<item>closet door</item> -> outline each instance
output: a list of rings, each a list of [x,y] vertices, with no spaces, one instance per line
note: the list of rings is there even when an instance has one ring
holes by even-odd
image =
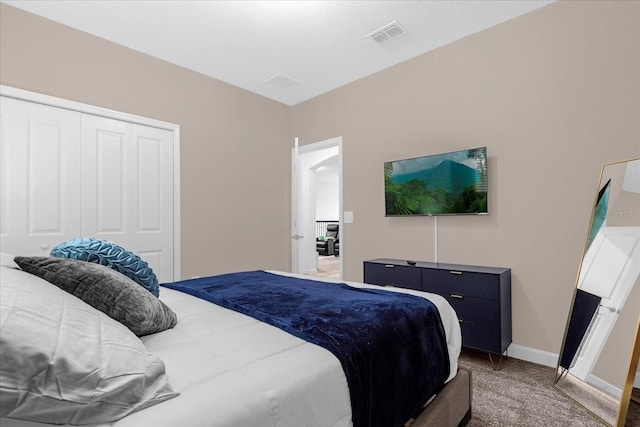
[[[18,222],[18,193],[17,189],[18,175],[18,144],[11,144],[10,141],[18,141],[19,127],[16,122],[15,101],[1,96],[0,101],[0,251],[12,254],[17,254],[18,242],[17,226]]]
[[[46,256],[55,245],[80,235],[80,113],[2,97],[1,102],[2,119],[1,146],[2,181],[0,194],[1,212],[1,238],[3,251],[15,254]]]
[[[173,281],[173,132],[85,114],[82,118],[82,221],[82,234],[114,242],[135,253],[149,263],[161,282]]]

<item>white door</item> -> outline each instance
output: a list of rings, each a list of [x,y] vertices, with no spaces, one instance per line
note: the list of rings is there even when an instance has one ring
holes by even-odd
[[[299,155],[299,142],[297,136],[294,141],[294,146],[292,150],[291,167],[292,175],[291,186],[291,214],[292,218],[291,223],[291,271],[294,273],[300,273],[299,254],[300,239],[304,238],[304,234],[301,234],[300,227],[300,191],[299,167],[300,162]]]
[[[18,144],[9,144],[9,141],[17,141],[20,128],[16,112],[17,108],[14,100],[0,97],[0,251],[13,254],[17,254],[18,242],[18,190],[17,186],[18,178]]]
[[[2,112],[2,130],[1,135],[3,179],[0,199],[2,204],[2,250],[9,253],[47,256],[52,248],[59,243],[80,235],[80,113],[2,97],[0,108]]]
[[[82,228],[84,235],[111,241],[135,253],[148,262],[161,282],[172,281],[174,276],[173,257],[173,133],[169,131],[91,115],[83,115],[82,180]]]
[[[601,297],[601,302],[594,320],[576,361],[570,372],[577,377],[587,381],[594,367],[619,316],[620,311],[627,301],[629,295],[640,273],[640,227],[604,227],[600,229],[585,256],[581,270],[578,285],[580,289]]]
[[[311,194],[315,191],[314,177],[315,173],[315,166],[330,157],[338,155],[338,160],[339,212],[342,212],[341,155],[342,137],[332,139],[297,147],[292,150],[292,273],[312,274],[316,271],[317,263],[317,256],[315,242],[315,194]],[[342,255],[340,259],[340,277],[342,277]],[[340,249],[342,254],[344,253],[344,243],[342,240]],[[339,218],[340,224],[342,224],[342,218]]]
[[[175,197],[174,174],[174,136],[172,131],[14,99],[2,96],[0,100],[0,179],[0,249],[4,252],[29,256],[47,256],[55,245],[77,237],[94,237],[112,241],[137,254],[149,263],[161,282],[169,282],[178,278],[175,256],[176,233],[174,222]]]

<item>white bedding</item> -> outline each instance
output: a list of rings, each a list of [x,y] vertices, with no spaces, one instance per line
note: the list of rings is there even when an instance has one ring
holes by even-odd
[[[141,338],[148,350],[160,357],[165,363],[168,376],[173,388],[182,394],[177,397],[135,413],[111,425],[118,427],[163,426],[274,426],[283,427],[316,426],[352,426],[350,400],[346,379],[339,362],[329,351],[249,317],[174,290],[161,288],[160,299],[175,311],[179,319],[176,328]],[[461,345],[461,335],[458,320],[451,306],[441,296],[409,290],[393,288],[394,291],[428,297],[439,309],[446,334],[451,364],[449,381],[455,376]],[[0,419],[3,427],[45,425],[9,419]],[[372,285],[348,283],[353,286],[376,288]],[[274,272],[285,275],[293,275],[288,273]]]

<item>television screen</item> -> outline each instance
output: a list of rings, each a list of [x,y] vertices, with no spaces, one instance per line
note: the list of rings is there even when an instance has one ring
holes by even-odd
[[[386,216],[488,214],[487,203],[488,188],[487,177],[487,158],[486,147],[477,148],[384,163],[385,206]]]

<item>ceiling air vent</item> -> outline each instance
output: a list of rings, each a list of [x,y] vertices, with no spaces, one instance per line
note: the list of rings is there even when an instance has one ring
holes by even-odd
[[[286,89],[298,83],[297,81],[283,74],[279,73],[270,78],[265,81],[278,87],[282,89]]]
[[[392,39],[402,34],[406,33],[406,31],[397,21],[393,21],[393,22],[365,36],[370,38],[380,44]]]

